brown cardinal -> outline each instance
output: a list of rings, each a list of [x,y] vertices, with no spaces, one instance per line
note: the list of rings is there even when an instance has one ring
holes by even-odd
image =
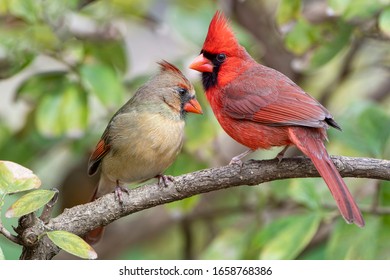
[[[224,130],[234,139],[249,148],[250,150],[232,159],[232,162],[241,163],[241,158],[257,148],[266,149],[276,146],[285,146],[285,148],[279,155],[283,156],[283,152],[290,146],[294,145],[310,158],[328,186],[344,219],[349,223],[354,223],[360,227],[364,227],[364,220],[358,207],[344,182],[329,156],[323,143],[327,138],[326,129],[330,126],[340,129],[329,111],[282,73],[257,63],[238,42],[228,24],[227,20],[221,12],[217,12],[211,21],[208,32],[201,53],[191,64],[189,68],[202,72],[202,82],[209,102],[217,119]]]
[[[142,182],[157,176],[159,184],[166,185],[166,180],[171,178],[162,174],[174,161],[183,146],[184,126],[184,121],[187,112],[202,114],[202,109],[195,97],[195,92],[193,86],[180,71],[180,70],[170,63],[164,61],[160,63],[160,72],[143,85],[127,103],[114,114],[90,158],[88,166],[88,175],[94,175],[100,166],[101,171],[100,179],[92,200],[96,199],[114,190],[121,203],[121,192],[128,190],[121,184],[126,183]],[[102,234],[103,226],[88,233],[85,238],[90,244],[98,241]]]

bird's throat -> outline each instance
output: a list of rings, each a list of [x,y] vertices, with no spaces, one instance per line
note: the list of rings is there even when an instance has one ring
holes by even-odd
[[[216,86],[217,85],[218,71],[217,72],[215,68],[213,72],[206,72],[202,73],[202,82],[203,86],[206,91]]]

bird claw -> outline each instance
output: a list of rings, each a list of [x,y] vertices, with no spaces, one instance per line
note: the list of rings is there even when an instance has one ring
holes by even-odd
[[[283,150],[278,153],[275,158],[276,159],[278,160],[278,165],[280,164],[284,157],[285,152],[286,152],[289,147],[290,146],[286,146]]]
[[[118,181],[115,189],[115,196],[118,200],[121,205],[123,205],[123,193],[125,193],[129,194],[129,189],[126,187],[120,186],[119,183]]]
[[[233,157],[229,163],[229,165],[233,166],[237,166],[241,169],[243,165],[243,163],[240,158],[241,157],[235,156],[237,157]]]
[[[254,151],[255,150],[250,149],[232,158],[229,164],[229,165],[234,166],[238,166],[241,173],[241,169],[243,165],[243,163],[241,159],[243,158]]]
[[[278,166],[280,164],[283,159],[284,155],[279,153],[278,153],[276,157],[274,158],[278,160]]]
[[[174,177],[170,175],[166,175],[160,174],[155,177],[158,179],[158,185],[161,187],[167,187],[169,186],[169,182],[172,183],[174,182]]]

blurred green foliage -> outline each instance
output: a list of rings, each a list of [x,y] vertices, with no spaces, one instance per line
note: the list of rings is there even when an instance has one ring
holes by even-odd
[[[276,28],[281,44],[274,47],[288,50],[291,61],[287,66],[293,69],[299,84],[328,107],[342,127],[344,132],[329,130],[329,153],[390,159],[390,87],[389,83],[390,53],[390,0],[274,1],[270,0],[232,1],[222,7],[211,1],[146,1],[106,0],[88,1],[0,0],[0,86],[2,97],[0,104],[0,159],[17,162],[33,170],[40,176],[44,188],[59,187],[72,168],[88,157],[111,116],[157,69],[156,60],[165,59],[174,63],[188,75],[194,74],[186,70],[190,60],[199,53],[211,18],[215,11],[223,8],[231,18],[232,25],[241,43],[261,62],[265,43],[256,39],[256,32],[240,21],[243,12],[254,23],[259,18],[268,18]],[[189,258],[210,259],[390,259],[390,183],[370,180],[346,180],[364,214],[367,226],[363,229],[344,223],[322,179],[295,179],[274,182],[257,187],[242,187],[194,197],[167,205],[163,209],[168,226],[148,232],[147,215],[142,222],[148,237],[131,244],[112,246],[107,258],[155,259]],[[185,147],[175,163],[167,170],[167,174],[177,175],[229,162],[227,144],[205,98],[198,78],[188,76],[194,81],[198,97],[205,112],[204,117],[188,116]],[[18,259],[21,249],[0,236],[0,259]],[[11,232],[17,221],[1,216],[3,223]],[[245,8],[248,3],[263,13],[253,16]],[[2,208],[8,208],[19,196],[15,195],[5,202]],[[74,186],[74,196],[78,196],[81,186]],[[125,239],[127,235],[117,231],[118,239]],[[260,152],[260,158],[270,154]],[[112,240],[104,239],[109,245]]]

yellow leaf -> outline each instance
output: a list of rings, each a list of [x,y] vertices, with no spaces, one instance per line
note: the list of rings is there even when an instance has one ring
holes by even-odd
[[[62,249],[73,255],[86,259],[97,259],[97,254],[91,246],[78,236],[70,232],[64,231],[58,230],[60,231],[55,231],[47,232],[47,235],[53,243]]]

